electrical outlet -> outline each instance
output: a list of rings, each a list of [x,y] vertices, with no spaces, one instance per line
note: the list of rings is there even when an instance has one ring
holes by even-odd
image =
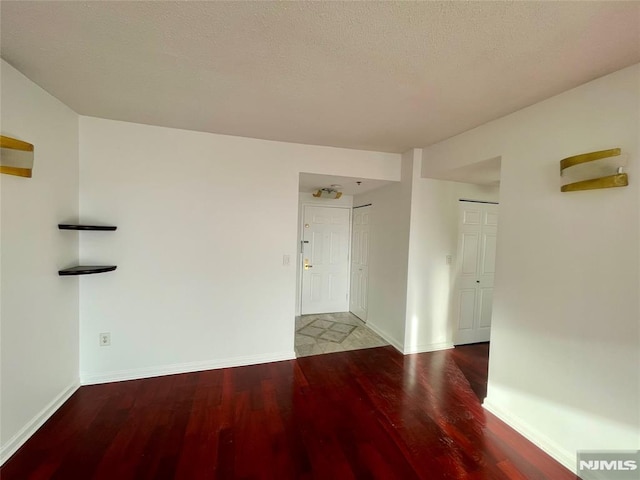
[[[104,333],[100,333],[99,336],[99,341],[100,346],[109,346],[111,345],[111,341],[110,332],[106,332]]]
[[[446,264],[448,265],[452,265],[452,261],[453,259],[452,255],[446,255]]]

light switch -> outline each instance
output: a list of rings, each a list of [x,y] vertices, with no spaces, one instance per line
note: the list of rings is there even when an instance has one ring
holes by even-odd
[[[285,255],[287,254],[283,255],[283,266],[287,266],[290,265],[290,255]]]
[[[446,264],[448,265],[452,265],[452,255],[446,255]]]

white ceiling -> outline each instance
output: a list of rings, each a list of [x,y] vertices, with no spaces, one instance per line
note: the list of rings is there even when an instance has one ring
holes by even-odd
[[[310,193],[322,188],[328,188],[336,184],[340,186],[334,188],[346,195],[355,195],[367,192],[374,189],[387,185],[394,182],[383,180],[377,180],[362,178],[358,178],[328,175],[305,173],[300,173],[299,188],[300,192]],[[360,182],[359,186],[357,182]]]
[[[1,0],[1,56],[80,114],[194,130],[303,143],[396,152],[434,143],[603,75],[640,61],[640,2],[221,2],[9,1]]]

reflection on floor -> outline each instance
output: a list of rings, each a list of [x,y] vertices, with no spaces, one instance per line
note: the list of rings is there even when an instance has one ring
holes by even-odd
[[[487,381],[488,347],[471,345],[448,350],[404,356],[390,346],[268,363],[80,387],[62,407],[0,468],[2,480],[44,479],[257,479],[270,478],[280,480],[299,479],[470,480],[578,480],[572,473],[482,407],[466,378],[471,378],[483,392]]]
[[[384,346],[389,344],[375,333],[366,327],[365,323],[349,312],[328,314],[306,315],[296,318],[295,351],[298,357]]]

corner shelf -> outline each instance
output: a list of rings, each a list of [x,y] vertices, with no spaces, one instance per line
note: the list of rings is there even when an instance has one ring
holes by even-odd
[[[91,266],[80,265],[63,269],[58,271],[59,276],[73,276],[95,274],[108,272],[116,270],[117,266],[113,265],[107,265]],[[71,224],[65,224],[58,224],[58,228],[61,230],[88,231],[114,231],[118,228],[116,226],[106,225]]]
[[[118,226],[98,225],[71,224],[58,224],[58,228],[61,230],[76,230],[81,231],[79,230],[88,231],[115,231]]]
[[[61,276],[72,276],[94,274],[107,272],[116,270],[117,266],[75,266],[67,269],[59,270],[58,273]]]

